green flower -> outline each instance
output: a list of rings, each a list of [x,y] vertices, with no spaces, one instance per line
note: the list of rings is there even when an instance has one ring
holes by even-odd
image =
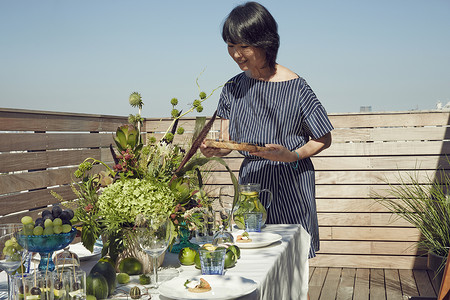
[[[196,107],[197,112],[202,112],[203,110],[203,106],[200,105]]]
[[[141,96],[138,92],[134,92],[130,95],[129,100],[129,102],[132,107],[141,107],[143,106],[143,102]]]
[[[136,216],[141,214],[150,218],[158,218],[162,216],[168,216],[173,209],[176,198],[172,191],[166,183],[160,182],[152,178],[134,179],[119,180],[105,188],[98,199],[99,210],[106,224],[117,229],[124,223],[134,223]]]
[[[172,98],[171,100],[171,104],[174,106],[176,106],[178,103],[178,99],[176,98]]]
[[[206,93],[204,92],[200,92],[199,96],[201,99],[205,99],[206,97]]]
[[[173,118],[177,118],[179,114],[179,111],[176,109],[172,109],[171,114],[171,115]]]
[[[196,107],[200,106],[201,105],[201,101],[197,99],[198,100],[194,100],[193,102],[193,106]]]
[[[178,127],[177,132],[177,134],[182,135],[184,132],[184,128],[182,127]]]

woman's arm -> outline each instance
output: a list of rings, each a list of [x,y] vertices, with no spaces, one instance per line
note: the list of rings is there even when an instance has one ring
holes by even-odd
[[[293,151],[289,151],[288,149],[281,145],[275,144],[266,144],[265,146],[269,148],[269,150],[250,153],[250,154],[268,159],[273,161],[292,162],[313,156],[319,153],[330,146],[332,141],[332,137],[330,132],[317,139],[313,139],[309,140],[306,144],[299,148]]]

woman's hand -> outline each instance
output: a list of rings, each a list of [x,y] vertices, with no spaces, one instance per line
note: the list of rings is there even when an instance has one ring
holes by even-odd
[[[297,155],[293,151],[289,151],[288,149],[281,145],[275,144],[267,144],[264,146],[268,149],[256,152],[250,152],[251,155],[259,156],[260,157],[273,161],[289,162],[293,162],[297,160],[298,159]]]
[[[216,148],[214,147],[208,147],[203,141],[202,144],[200,146],[200,150],[202,154],[206,157],[211,157],[215,156],[220,157],[228,155],[232,150]]]

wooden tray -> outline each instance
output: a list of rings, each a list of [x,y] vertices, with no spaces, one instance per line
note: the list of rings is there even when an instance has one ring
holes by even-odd
[[[268,150],[270,148],[254,145],[256,144],[244,143],[238,143],[233,141],[215,140],[211,139],[207,139],[206,141],[205,139],[205,144],[209,147],[213,147],[217,148],[234,150],[243,151],[253,152],[264,151]]]

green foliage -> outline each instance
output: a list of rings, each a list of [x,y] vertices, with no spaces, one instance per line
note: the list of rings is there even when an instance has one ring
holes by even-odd
[[[378,192],[372,195],[375,200],[387,208],[399,217],[404,219],[417,228],[421,232],[423,239],[419,242],[419,246],[423,249],[445,257],[448,255],[450,244],[450,177],[444,170],[439,171],[434,179],[427,177],[427,183],[422,183],[417,172],[413,174],[409,174],[405,176],[398,176],[398,182],[389,184],[390,189],[387,191],[387,195],[381,196]]]

